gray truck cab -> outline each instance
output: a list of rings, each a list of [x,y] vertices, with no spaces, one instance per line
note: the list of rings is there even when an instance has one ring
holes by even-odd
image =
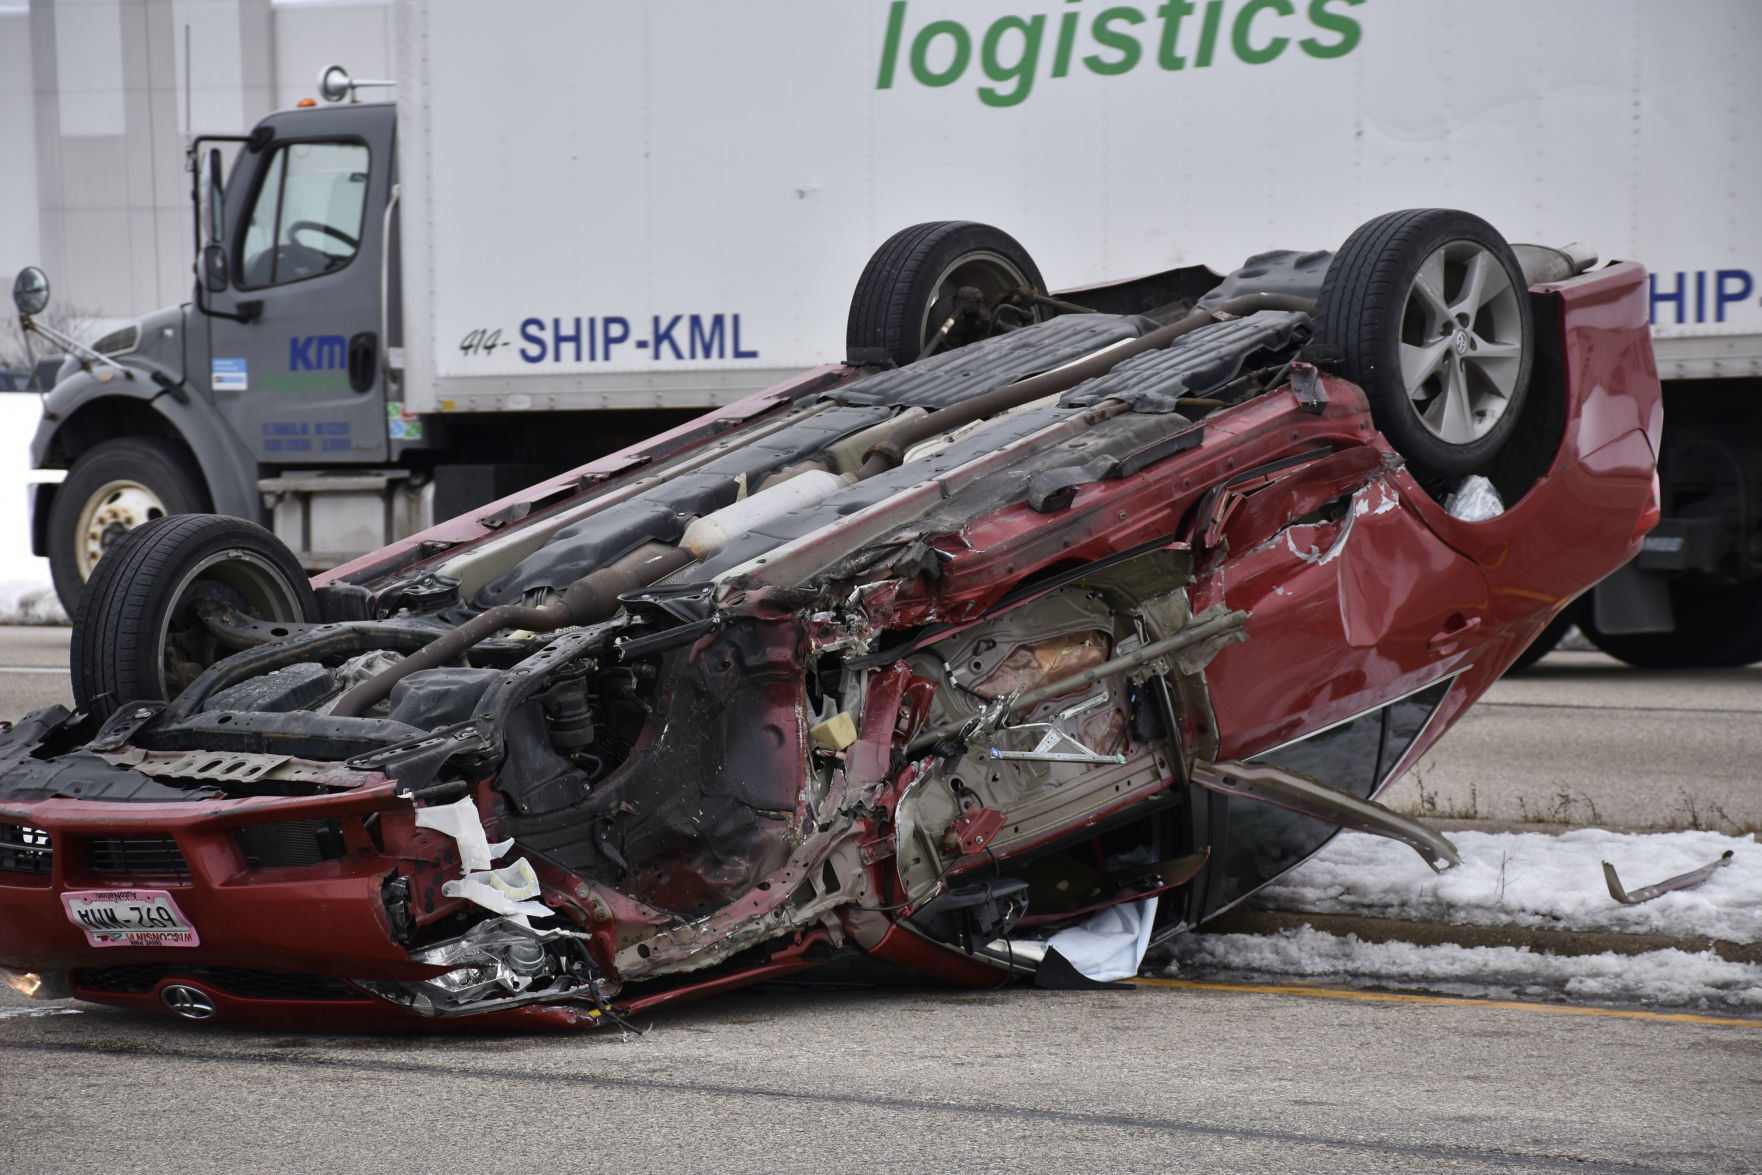
[[[247,137],[197,138],[190,151],[199,248],[193,302],[150,314],[72,355],[45,401],[44,417],[30,448],[34,467],[67,469],[61,484],[33,486],[33,550],[49,557],[58,593],[71,615],[81,586],[103,551],[127,530],[162,514],[206,509],[259,520],[267,511],[312,570],[332,564],[339,553],[376,547],[396,521],[384,485],[408,473],[382,467],[393,455],[388,422],[388,332],[396,333],[397,272],[388,251],[388,235],[395,238],[395,107],[391,104],[348,104],[287,110],[267,117]],[[363,535],[325,521],[325,490],[372,489]],[[229,177],[221,182],[221,144],[236,149]]]

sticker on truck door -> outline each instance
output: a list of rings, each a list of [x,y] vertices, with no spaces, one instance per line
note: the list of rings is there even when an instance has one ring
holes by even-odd
[[[387,434],[389,439],[413,441],[422,439],[422,422],[418,415],[405,411],[403,401],[387,401]]]
[[[211,362],[211,389],[216,392],[243,392],[248,390],[248,364],[246,358],[213,358]]]

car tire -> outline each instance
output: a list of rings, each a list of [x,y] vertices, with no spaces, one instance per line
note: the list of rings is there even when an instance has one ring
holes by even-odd
[[[1734,584],[1702,584],[1678,582],[1669,585],[1676,628],[1667,633],[1604,633],[1596,628],[1593,608],[1583,608],[1580,626],[1588,640],[1605,653],[1637,668],[1674,669],[1740,667],[1762,661],[1762,581],[1753,580]]]
[[[1041,319],[1042,311],[1036,302],[1012,291],[1029,290],[1042,297],[1047,293],[1041,275],[1025,249],[1012,236],[990,225],[965,221],[939,221],[914,225],[892,235],[874,252],[855,286],[847,326],[847,357],[850,364],[902,366],[928,355]],[[981,306],[965,306],[956,299],[962,287],[971,287],[981,294]],[[942,325],[958,310],[956,324],[940,339]],[[1000,309],[1008,305],[1007,319],[999,322]]]
[[[184,450],[172,442],[153,437],[123,437],[105,441],[80,454],[53,496],[47,534],[52,580],[68,616],[75,615],[82,587],[107,551],[131,529],[158,518],[208,509],[204,481]]]
[[[194,676],[227,652],[194,615],[193,605],[203,598],[228,603],[260,620],[300,622],[316,616],[315,598],[308,578],[290,549],[264,527],[241,519],[211,514],[180,514],[149,521],[123,536],[96,566],[75,614],[70,653],[73,693],[78,708],[103,718],[128,701],[172,699]]]
[[[1365,223],[1351,235],[1329,265],[1318,302],[1317,341],[1342,375],[1365,389],[1378,426],[1427,489],[1437,495],[1486,465],[1517,427],[1535,352],[1533,318],[1521,269],[1504,237],[1479,217],[1452,209],[1414,209],[1384,214]]]

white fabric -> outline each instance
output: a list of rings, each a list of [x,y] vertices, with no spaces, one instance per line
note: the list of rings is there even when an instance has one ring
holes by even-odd
[[[1471,475],[1462,482],[1454,493],[1450,495],[1446,503],[1447,512],[1458,519],[1471,522],[1485,521],[1498,516],[1504,512],[1504,507],[1497,490],[1489,480],[1479,475]]]
[[[442,892],[448,896],[461,897],[492,911],[509,917],[523,926],[529,926],[528,917],[548,917],[554,912],[542,902],[530,900],[538,895],[540,887],[535,873],[527,859],[523,857],[500,869],[470,873],[462,879],[443,883]]]
[[[512,839],[490,845],[475,802],[468,796],[450,804],[418,808],[415,813],[415,822],[418,827],[434,829],[451,836],[458,844],[462,869],[466,874],[490,869],[494,859],[506,853],[514,843]]]
[[[1095,981],[1105,982],[1133,977],[1137,974],[1149,944],[1158,898],[1154,896],[1137,902],[1113,906],[1098,911],[1081,925],[1058,932],[1048,940],[1048,946],[1070,962],[1078,972]]]

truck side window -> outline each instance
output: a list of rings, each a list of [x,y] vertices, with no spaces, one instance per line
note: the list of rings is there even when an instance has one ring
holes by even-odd
[[[256,288],[292,282],[340,269],[348,264],[358,250],[364,215],[370,153],[364,145],[349,143],[291,143],[278,148],[267,167],[253,206],[245,235],[239,284],[243,288]]]

